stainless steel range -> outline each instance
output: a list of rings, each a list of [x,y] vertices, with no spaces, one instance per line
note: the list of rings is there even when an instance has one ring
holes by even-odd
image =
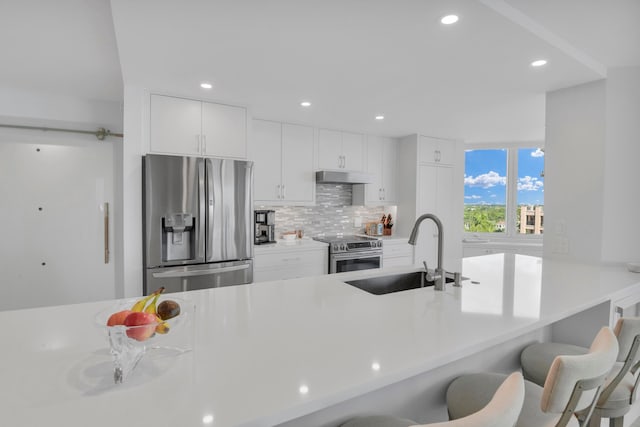
[[[383,255],[382,252],[382,240],[371,237],[352,235],[336,235],[332,236],[326,236],[314,237],[314,240],[329,243],[329,274],[369,269],[381,268]]]

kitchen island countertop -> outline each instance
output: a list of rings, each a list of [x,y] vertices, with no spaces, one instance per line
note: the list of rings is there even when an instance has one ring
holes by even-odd
[[[0,404],[3,425],[15,427],[40,425],[75,426],[153,425],[158,426],[273,426],[425,372],[535,330],[606,301],[640,293],[640,277],[621,266],[603,267],[545,260],[530,256],[497,254],[463,259],[463,274],[480,284],[465,281],[461,288],[449,286],[443,293],[427,288],[375,296],[342,282],[346,280],[396,272],[417,271],[418,267],[371,270],[180,293],[179,297],[196,303],[194,351],[162,360],[145,356],[128,383],[112,385],[112,367],[105,333],[94,324],[94,314],[112,305],[112,301],[14,311],[0,312],[2,352]]]

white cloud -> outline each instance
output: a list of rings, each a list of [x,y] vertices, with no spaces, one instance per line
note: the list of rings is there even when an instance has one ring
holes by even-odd
[[[518,179],[517,187],[518,191],[538,191],[543,190],[544,182],[535,177],[526,176]]]
[[[482,174],[476,177],[470,176],[465,176],[464,181],[464,185],[467,185],[473,187],[491,188],[497,185],[506,185],[506,177],[500,176],[497,172],[489,171],[488,173]]]
[[[490,195],[491,198],[495,198],[498,196],[495,194]]]
[[[544,155],[544,151],[539,148],[537,148],[536,151],[535,151],[531,153],[531,157],[543,157]]]
[[[471,199],[475,200],[480,199],[483,197],[476,195],[472,195],[470,196],[466,196],[463,198],[467,199]]]

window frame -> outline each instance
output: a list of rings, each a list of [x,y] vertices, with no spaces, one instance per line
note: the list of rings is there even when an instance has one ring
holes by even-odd
[[[529,142],[505,143],[468,143],[464,145],[464,151],[471,150],[507,150],[506,200],[505,219],[505,232],[501,233],[491,232],[471,232],[464,230],[464,222],[462,225],[464,239],[473,240],[474,238],[485,239],[493,240],[491,241],[541,243],[545,234],[522,234],[516,231],[518,167],[518,150],[525,148],[537,148],[544,149],[544,141],[527,141]],[[466,155],[463,164],[463,173],[466,173]],[[463,190],[463,211],[465,206],[464,199],[464,187]]]

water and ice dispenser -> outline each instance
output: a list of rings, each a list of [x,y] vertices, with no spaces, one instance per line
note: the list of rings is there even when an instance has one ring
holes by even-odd
[[[196,231],[195,222],[195,218],[190,213],[176,213],[162,217],[162,257],[164,262],[194,259],[196,257],[195,246],[196,239],[195,235]]]

